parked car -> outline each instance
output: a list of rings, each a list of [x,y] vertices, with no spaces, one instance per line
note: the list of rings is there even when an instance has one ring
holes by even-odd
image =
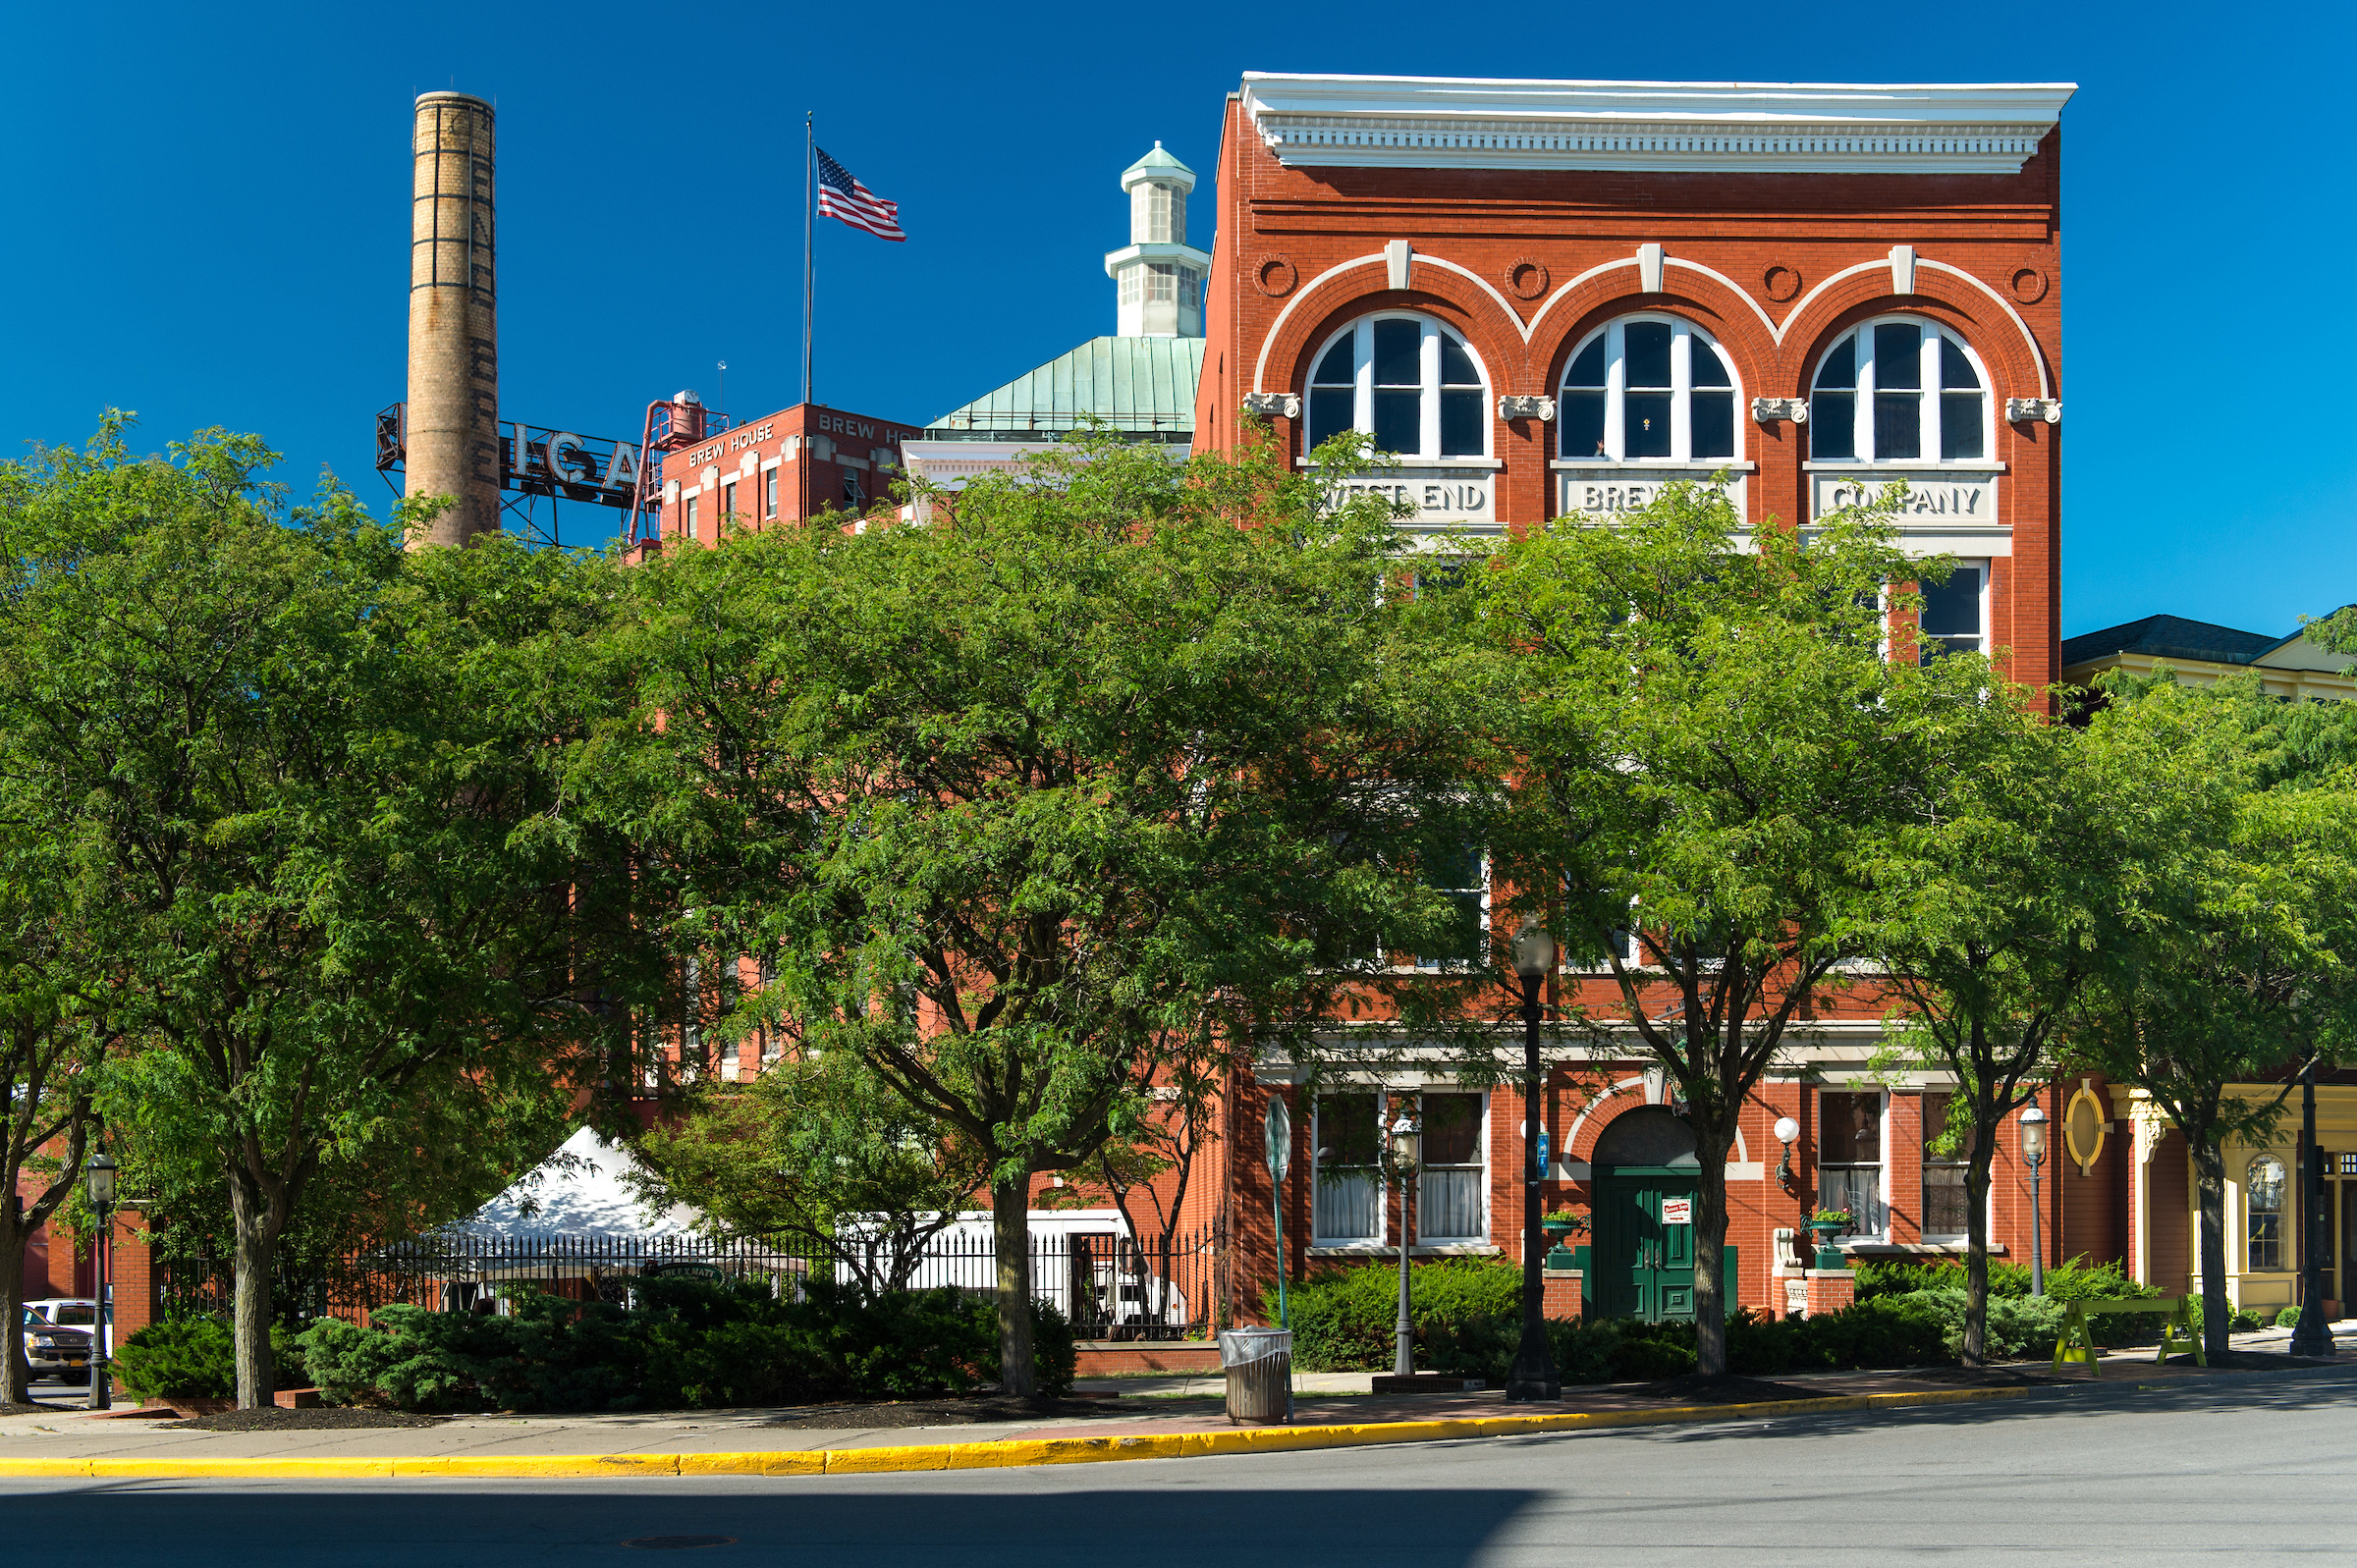
[[[60,1326],[81,1328],[86,1332],[93,1324],[96,1314],[96,1303],[87,1298],[44,1298],[26,1302],[26,1308],[46,1324]],[[111,1322],[107,1325],[107,1352],[111,1356],[113,1352],[113,1325]]]
[[[22,1316],[20,1327],[29,1375],[32,1379],[56,1378],[69,1383],[87,1383],[90,1378],[91,1334],[88,1328],[67,1326],[46,1322],[28,1303]]]

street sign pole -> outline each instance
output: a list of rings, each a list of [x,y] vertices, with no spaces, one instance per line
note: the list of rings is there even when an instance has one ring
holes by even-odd
[[[1287,1301],[1285,1249],[1282,1213],[1283,1185],[1289,1167],[1291,1138],[1288,1111],[1285,1101],[1272,1094],[1264,1121],[1264,1153],[1272,1177],[1272,1203],[1277,1251],[1280,1327],[1289,1331],[1289,1315]],[[1288,1370],[1287,1421],[1289,1425],[1293,1417],[1291,1378]]]
[[[1272,1178],[1272,1201],[1277,1246],[1281,1327],[1290,1329],[1287,1302],[1285,1256],[1282,1220],[1282,1191],[1289,1166],[1291,1137],[1288,1111],[1285,1101],[1271,1096],[1264,1124],[1264,1153]]]

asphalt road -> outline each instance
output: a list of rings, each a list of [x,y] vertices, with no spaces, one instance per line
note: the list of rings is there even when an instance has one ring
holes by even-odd
[[[56,1483],[0,1480],[0,1513],[14,1541],[79,1542],[98,1559],[182,1565],[499,1563],[697,1563],[1156,1568],[1240,1563],[1439,1567],[1642,1561],[1649,1566],[1738,1561],[2167,1563],[2229,1550],[2241,1561],[2357,1556],[2357,1375],[2271,1375],[2139,1392],[2129,1383],[2005,1402],[1879,1414],[1233,1458],[865,1477],[586,1482]],[[735,1537],[732,1544],[628,1545],[665,1537]]]

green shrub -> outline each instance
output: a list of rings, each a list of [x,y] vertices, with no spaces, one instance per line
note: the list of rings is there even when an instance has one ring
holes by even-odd
[[[2300,1319],[2301,1309],[2296,1305],[2283,1307],[2275,1316],[2275,1326],[2287,1328],[2296,1326]]]
[[[1858,1300],[1944,1290],[1964,1291],[1967,1271],[1962,1261],[1916,1264],[1860,1260],[1856,1264],[1855,1293]],[[2082,1254],[2047,1270],[2044,1279],[2045,1295],[2059,1301],[2128,1299],[2161,1295],[2159,1289],[2128,1279],[2119,1261],[2090,1266]],[[2032,1276],[2029,1267],[1994,1258],[1989,1260],[1989,1292],[1991,1297],[2027,1298],[2031,1295]]]
[[[234,1338],[230,1323],[217,1317],[182,1317],[149,1325],[129,1336],[115,1349],[114,1368],[127,1388],[144,1398],[227,1398],[236,1394]],[[274,1324],[270,1333],[276,1387],[285,1388],[307,1385],[304,1355],[292,1331]]]
[[[1398,1277],[1395,1267],[1372,1266],[1321,1269],[1288,1290],[1288,1318],[1294,1334],[1294,1366],[1308,1372],[1388,1371],[1394,1363]],[[1481,1260],[1448,1260],[1410,1266],[1410,1318],[1421,1346],[1434,1348],[1437,1329],[1453,1359],[1486,1365],[1492,1334],[1488,1328],[1473,1326],[1485,1320],[1510,1319],[1518,1341],[1520,1314],[1521,1270],[1512,1265]],[[1274,1288],[1264,1291],[1264,1308],[1269,1322],[1278,1321]]]
[[[2267,1326],[2266,1323],[2259,1313],[2249,1308],[2240,1308],[2234,1311],[2228,1325],[2229,1332],[2248,1332],[2257,1331]]]
[[[1457,1323],[1435,1322],[1425,1335],[1419,1363],[1429,1370],[1454,1375],[1481,1378],[1501,1387],[1509,1379],[1512,1363],[1520,1345],[1522,1322],[1518,1309],[1512,1316],[1484,1316]],[[1550,1319],[1545,1325],[1551,1357],[1562,1386],[1593,1384],[1612,1380],[1621,1341],[1620,1327],[1613,1324]]]
[[[386,1405],[409,1410],[576,1410],[739,1406],[845,1398],[897,1398],[966,1392],[997,1376],[996,1303],[988,1296],[945,1290],[868,1294],[824,1280],[807,1281],[801,1301],[780,1299],[764,1284],[683,1277],[640,1280],[632,1309],[536,1294],[515,1298],[512,1317],[484,1317],[395,1306],[377,1312],[373,1328],[322,1322],[302,1336],[324,1392],[336,1402]],[[1041,1393],[1069,1392],[1076,1371],[1076,1336],[1060,1312],[1043,1301],[1032,1308],[1036,1376]]]

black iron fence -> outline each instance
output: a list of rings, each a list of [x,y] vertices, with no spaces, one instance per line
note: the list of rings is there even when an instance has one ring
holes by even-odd
[[[274,1281],[274,1307],[281,1320],[299,1324],[329,1316],[358,1323],[376,1309],[399,1302],[436,1311],[503,1312],[520,1295],[544,1292],[628,1306],[638,1281],[651,1276],[680,1275],[759,1280],[782,1293],[797,1293],[812,1279],[853,1280],[869,1288],[953,1288],[985,1295],[997,1289],[997,1257],[988,1220],[961,1220],[898,1256],[884,1239],[840,1238],[831,1246],[685,1236],[652,1240],[599,1237],[505,1237],[466,1234],[430,1235],[327,1260],[286,1262]],[[1030,1238],[1032,1293],[1058,1307],[1082,1338],[1165,1340],[1204,1337],[1218,1325],[1227,1283],[1225,1234],[1217,1224],[1137,1241],[1124,1231],[1057,1231]],[[159,1304],[167,1314],[231,1311],[235,1287],[227,1259],[185,1258],[159,1261]]]

